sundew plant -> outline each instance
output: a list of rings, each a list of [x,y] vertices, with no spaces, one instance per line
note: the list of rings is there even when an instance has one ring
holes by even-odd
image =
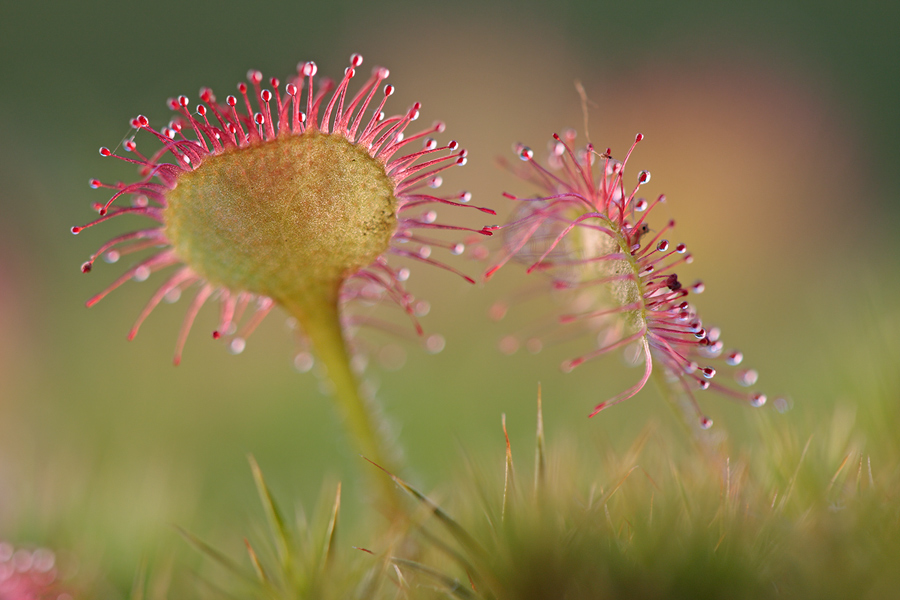
[[[419,335],[423,331],[416,318],[416,299],[403,287],[410,269],[393,265],[387,257],[400,257],[458,272],[431,254],[434,246],[452,256],[464,252],[462,243],[429,239],[429,232],[440,230],[470,231],[463,227],[435,222],[434,206],[470,207],[467,191],[446,198],[431,192],[441,184],[441,171],[465,164],[467,152],[454,140],[441,145],[432,136],[445,130],[442,121],[408,135],[406,127],[419,118],[420,104],[391,117],[382,110],[395,88],[381,85],[390,71],[378,66],[353,96],[347,91],[364,59],[355,53],[339,82],[316,78],[317,64],[303,61],[282,88],[276,77],[265,82],[260,71],[248,72],[249,85],[238,84],[239,98],[230,94],[221,104],[211,90],[203,87],[195,109],[186,95],[168,100],[178,117],[157,130],[140,114],[130,125],[156,139],[160,148],[142,155],[133,136],[124,142],[122,156],[103,146],[99,154],[136,164],[141,178],[132,183],[107,184],[92,178],[91,187],[115,190],[109,199],[96,205],[101,217],[87,225],[72,228],[73,234],[118,216],[137,215],[153,220],[156,225],[112,238],[80,267],[89,274],[96,259],[154,248],[158,250],[133,266],[87,303],[90,307],[131,278],[145,280],[152,272],[175,265],[176,269],[153,294],[128,336],[132,339],[147,316],[169,293],[195,290],[176,343],[176,365],[198,310],[208,301],[218,300],[221,318],[212,338],[226,340],[233,351],[241,352],[250,333],[277,303],[296,319],[324,367],[347,428],[362,454],[381,464],[394,466],[397,460],[359,389],[346,330],[365,323],[369,317],[353,315],[354,302],[383,300],[395,303],[407,314]],[[488,229],[473,232],[491,236]]]
[[[663,380],[693,407],[700,427],[707,430],[713,423],[702,411],[694,393],[710,389],[758,408],[766,403],[766,396],[760,392],[741,393],[715,377],[720,369],[740,365],[744,355],[737,349],[726,350],[718,327],[706,327],[688,297],[706,289],[701,280],[687,286],[678,278],[677,267],[694,261],[685,244],[668,241],[676,222],[672,220],[655,229],[648,218],[655,207],[667,200],[663,194],[650,201],[637,195],[651,177],[649,170],[640,171],[633,182],[626,183],[626,164],[644,135],[639,133],[622,161],[613,159],[611,148],[600,154],[590,142],[582,148],[574,148],[575,132],[569,129],[563,137],[554,133],[548,168],[536,160],[532,149],[519,143],[515,153],[531,167],[521,175],[537,186],[542,195],[524,198],[504,194],[519,204],[506,228],[508,234],[504,250],[484,277],[489,278],[511,259],[528,262],[527,273],[546,273],[551,289],[571,292],[566,312],[557,319],[560,326],[591,334],[600,346],[562,363],[561,369],[568,372],[588,361],[630,345],[636,346],[638,359],[644,363],[643,375],[634,386],[596,405],[590,416],[634,396],[646,386],[657,364]],[[758,373],[749,368],[733,371],[733,382],[744,387],[755,385]],[[541,347],[546,341],[532,335],[527,343]],[[552,330],[547,337],[560,335]]]
[[[695,298],[706,285],[682,281],[678,270],[694,258],[674,233],[675,222],[650,220],[666,196],[642,197],[650,172],[630,169],[641,133],[623,156],[576,143],[573,130],[554,135],[546,159],[520,143],[509,169],[530,192],[504,194],[506,223],[469,227],[443,216],[465,214],[494,219],[494,210],[472,205],[470,192],[440,193],[446,171],[467,163],[468,155],[458,142],[444,139],[444,122],[418,127],[421,105],[390,113],[388,70],[379,66],[362,76],[363,57],[354,53],[341,78],[321,78],[314,62],[301,62],[284,82],[253,70],[224,101],[203,87],[197,103],[182,95],[167,101],[175,117],[161,126],[138,114],[120,148],[100,148],[100,155],[132,163],[138,173],[131,182],[89,181],[105,195],[95,203],[97,219],[71,229],[77,235],[115,218],[141,217],[151,225],[104,241],[80,268],[90,274],[101,257],[112,263],[131,253],[138,257],[113,283],[86,302],[91,307],[128,280],[160,280],[127,336],[131,340],[161,301],[189,296],[182,327],[175,337],[175,365],[180,363],[197,314],[209,304],[218,307],[218,325],[205,333],[240,354],[256,326],[274,309],[294,318],[329,393],[360,461],[369,491],[360,527],[343,529],[341,485],[327,485],[314,513],[285,511],[254,459],[249,464],[268,526],[263,534],[232,531],[247,552],[237,557],[204,541],[203,532],[180,531],[206,560],[198,578],[173,578],[136,565],[132,598],[450,598],[490,600],[544,598],[887,598],[900,589],[900,446],[893,435],[866,438],[817,429],[816,423],[793,428],[782,418],[791,401],[781,397],[769,403],[739,350],[725,344],[720,328],[701,320]],[[420,323],[421,305],[404,284],[418,265],[447,270],[464,285],[481,283],[490,296],[495,273],[519,270],[533,285],[527,297],[552,298],[560,310],[540,317],[540,328],[516,334],[531,348],[583,342],[583,349],[560,364],[562,371],[587,370],[600,381],[617,363],[599,358],[617,354],[640,366],[636,383],[610,397],[578,396],[566,402],[590,402],[595,423],[624,400],[652,402],[655,387],[690,426],[678,431],[655,419],[623,450],[601,437],[546,436],[537,380],[535,448],[514,448],[502,407],[510,401],[533,403],[532,398],[484,398],[498,405],[497,454],[461,457],[460,468],[435,490],[419,490],[379,417],[376,398],[362,391],[354,358],[365,353],[367,329],[395,335],[399,321],[427,350],[439,351],[444,342]],[[15,552],[4,542],[0,546],[0,600],[90,597],[91,584],[66,581],[48,550]],[[731,446],[727,423],[713,424],[704,407],[715,398],[736,401],[759,440],[752,452]],[[882,414],[897,423],[896,388],[875,395]],[[529,308],[522,298],[495,306],[494,316]],[[485,268],[483,241],[494,245]]]

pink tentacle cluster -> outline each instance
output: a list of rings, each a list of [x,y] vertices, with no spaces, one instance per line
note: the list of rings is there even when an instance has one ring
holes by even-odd
[[[90,223],[70,229],[73,234],[121,215],[142,215],[157,222],[156,226],[118,236],[103,244],[80,268],[87,274],[101,255],[112,263],[123,255],[158,246],[160,250],[127,270],[107,288],[86,302],[91,306],[130,279],[143,280],[155,271],[181,263],[165,235],[166,193],[177,186],[180,174],[199,168],[206,157],[271,141],[279,137],[314,132],[343,136],[380,162],[393,182],[398,203],[398,224],[389,253],[449,270],[474,283],[473,279],[431,256],[431,247],[445,248],[453,254],[463,253],[464,245],[425,238],[415,232],[423,229],[464,231],[491,236],[490,228],[476,230],[436,222],[436,214],[430,206],[470,207],[493,216],[494,210],[467,205],[471,195],[465,192],[447,198],[427,192],[442,185],[441,171],[466,164],[467,154],[454,140],[441,147],[431,136],[445,130],[442,122],[405,137],[406,128],[419,117],[419,102],[403,114],[386,118],[382,108],[395,89],[390,84],[377,91],[390,72],[378,66],[352,98],[347,95],[349,86],[364,59],[355,53],[340,82],[315,78],[318,69],[314,62],[301,62],[281,92],[279,79],[268,79],[271,89],[263,87],[264,76],[258,71],[248,72],[248,83],[239,83],[237,96],[230,95],[220,104],[210,88],[200,89],[200,103],[191,111],[188,96],[169,99],[167,105],[179,115],[162,128],[156,130],[142,114],[131,120],[132,128],[150,133],[163,147],[149,155],[141,154],[132,136],[122,144],[128,155],[119,155],[104,146],[99,154],[137,165],[141,178],[138,182],[108,184],[92,178],[90,187],[115,190],[107,202],[95,206],[101,216]],[[182,350],[197,313],[208,300],[219,300],[221,317],[213,338],[229,337],[232,352],[242,352],[247,337],[275,304],[270,298],[211,284],[184,264],[157,289],[139,316],[128,337],[133,339],[144,320],[165,299],[174,299],[193,286],[198,286],[179,333],[174,362],[179,364]],[[343,304],[383,297],[395,302],[411,319],[418,334],[423,333],[415,312],[415,298],[402,286],[409,269],[394,269],[383,256],[348,278],[339,296]],[[131,206],[113,206],[122,197],[131,197]],[[416,150],[409,149],[416,141],[422,145]],[[243,326],[237,324],[249,313]],[[173,162],[162,162],[167,154]]]
[[[529,147],[517,145],[515,154],[529,166],[518,174],[540,188],[546,195],[526,198],[503,194],[519,204],[510,221],[503,227],[506,239],[503,249],[484,275],[488,279],[510,260],[526,263],[528,274],[536,271],[550,275],[552,288],[571,291],[588,310],[560,315],[558,324],[593,332],[601,341],[598,348],[562,363],[562,369],[567,372],[590,360],[631,345],[637,345],[645,363],[644,374],[634,386],[598,404],[590,416],[634,396],[647,384],[656,361],[693,407],[704,429],[713,422],[701,412],[694,392],[711,388],[730,398],[759,407],[767,400],[763,394],[742,392],[716,380],[717,368],[699,364],[721,360],[731,367],[740,364],[743,355],[735,349],[724,356],[719,328],[706,328],[687,298],[704,290],[702,281],[685,287],[674,270],[693,261],[684,244],[672,244],[664,237],[676,224],[672,220],[653,233],[646,220],[653,208],[666,200],[662,195],[651,202],[637,196],[640,188],[650,180],[650,172],[640,171],[635,186],[625,186],[624,175],[626,163],[643,136],[639,133],[623,161],[613,160],[610,149],[598,154],[591,144],[575,151],[573,131],[564,136],[554,135],[548,167],[538,163]],[[756,383],[757,373],[751,370],[734,371],[736,384],[747,387]],[[504,315],[506,307],[501,305],[496,312]]]

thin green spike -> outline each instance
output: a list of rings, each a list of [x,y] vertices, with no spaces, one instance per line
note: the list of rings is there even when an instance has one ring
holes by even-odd
[[[250,560],[259,579],[265,585],[271,585],[271,581],[265,571],[255,551],[249,541],[244,537],[244,542],[247,549]]]
[[[392,558],[392,562],[396,565],[406,567],[435,579],[443,585],[448,593],[458,598],[467,599],[476,599],[477,597],[473,592],[469,590],[457,579],[448,576],[434,569],[417,562],[406,559],[398,558]]]
[[[545,462],[545,446],[542,407],[542,388],[540,383],[538,383],[537,404],[537,423],[536,438],[535,461],[535,469],[534,490],[536,497],[544,487],[546,463]]]
[[[476,554],[483,559],[489,557],[484,549],[470,534],[435,503],[426,496],[398,477],[371,460],[364,457],[362,458],[388,475],[394,482],[428,508],[431,512],[450,532],[454,537],[470,551]]]
[[[211,546],[193,534],[175,525],[176,529],[182,537],[197,550],[211,558],[232,573],[247,583],[257,584],[256,580],[246,574],[241,566],[224,554]]]
[[[283,518],[275,503],[270,491],[265,481],[260,468],[254,457],[251,454],[248,458],[257,490],[274,538],[278,555],[282,565],[287,566],[289,562],[288,532]]]
[[[323,555],[324,559],[322,568],[323,572],[327,570],[330,565],[333,561],[336,546],[335,542],[339,517],[341,502],[341,491],[342,487],[340,482],[338,482],[331,517],[328,526],[326,530],[325,543],[323,550]]]
[[[501,515],[501,521],[504,523],[510,496],[514,491],[514,471],[510,443],[506,425],[506,416],[504,412],[501,417],[502,426],[506,443],[506,456],[504,480],[504,486]]]

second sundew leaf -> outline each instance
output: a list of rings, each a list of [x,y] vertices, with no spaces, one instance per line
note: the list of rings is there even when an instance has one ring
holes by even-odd
[[[654,373],[664,373],[664,385],[673,389],[680,402],[690,407],[700,428],[708,429],[713,423],[702,411],[696,395],[706,389],[750,406],[759,407],[766,403],[766,396],[759,392],[746,392],[735,388],[755,385],[757,372],[746,369],[729,369],[743,362],[742,352],[725,349],[719,328],[704,325],[690,297],[705,291],[703,282],[684,285],[675,271],[694,260],[684,243],[671,243],[666,237],[676,225],[673,220],[652,228],[647,216],[667,199],[663,194],[650,201],[637,195],[650,180],[649,171],[639,171],[635,183],[626,183],[625,168],[636,146],[645,137],[640,133],[622,160],[613,160],[610,149],[599,153],[591,143],[579,148],[574,146],[575,132],[569,129],[563,136],[555,134],[546,164],[538,160],[531,149],[519,143],[515,153],[528,166],[512,170],[539,189],[536,194],[521,197],[504,192],[504,197],[515,202],[511,217],[500,229],[504,234],[504,245],[484,275],[487,280],[509,261],[526,264],[526,273],[547,278],[547,292],[567,304],[567,311],[555,318],[556,323],[529,336],[524,344],[534,351],[563,339],[588,339],[592,348],[559,364],[564,373],[605,355],[624,351],[632,363],[643,363],[642,374],[635,385],[595,405],[589,417],[639,394]],[[517,337],[505,338],[500,349],[519,347]],[[734,382],[722,382],[721,374],[730,371]],[[501,305],[495,311],[500,319],[508,307]]]

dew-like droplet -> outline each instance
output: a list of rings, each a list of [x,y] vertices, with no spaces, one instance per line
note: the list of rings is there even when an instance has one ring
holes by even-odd
[[[427,301],[421,300],[415,303],[413,310],[414,315],[418,317],[423,317],[427,315],[430,311],[430,305]]]
[[[112,264],[116,263],[120,258],[120,253],[115,250],[110,250],[104,254],[104,259],[106,263]]]
[[[677,253],[683,254],[686,250],[686,245],[682,243],[678,243],[675,249]]]
[[[789,398],[781,397],[777,397],[773,402],[775,409],[780,413],[784,413],[792,408],[793,402]]]
[[[506,355],[511,355],[518,351],[520,343],[517,337],[513,335],[507,335],[501,339],[498,345],[500,352]]]
[[[526,349],[532,354],[536,354],[540,353],[543,348],[543,342],[538,338],[529,338],[525,344]]]
[[[425,343],[425,347],[428,352],[434,354],[441,352],[445,348],[446,342],[443,336],[439,334],[432,334],[426,339]]]
[[[229,352],[236,355],[242,353],[246,347],[246,340],[239,337],[235,337],[229,345]]]
[[[293,364],[294,368],[299,372],[304,373],[309,372],[313,367],[315,362],[312,354],[308,352],[300,352],[294,357]]]
[[[461,243],[454,243],[450,250],[453,255],[461,255],[465,250],[465,245]]]
[[[429,258],[431,254],[431,247],[429,246],[421,246],[418,250],[417,255],[424,259],[425,259]]]
[[[430,224],[435,222],[437,219],[437,212],[434,210],[429,210],[424,214],[422,219],[424,223]]]
[[[507,313],[509,307],[507,303],[500,301],[498,301],[491,306],[488,313],[490,318],[495,321],[498,321],[503,319]]]
[[[701,281],[696,281],[691,287],[691,291],[696,294],[702,294],[705,289],[705,284]]]
[[[646,170],[641,170],[638,176],[638,184],[643,185],[649,182],[651,178],[651,173]]]
[[[167,303],[171,304],[176,302],[180,299],[181,295],[181,291],[179,288],[175,288],[170,290],[165,294],[164,299]]]
[[[350,364],[351,368],[355,374],[359,375],[363,374],[368,365],[368,355],[361,353],[356,353],[350,360]]]
[[[753,393],[750,398],[750,402],[751,406],[756,407],[761,407],[766,403],[767,399],[766,395],[759,393]]]
[[[460,194],[459,199],[460,203],[467,203],[471,201],[472,195],[469,191],[465,191]]]
[[[150,277],[151,272],[149,268],[145,266],[139,266],[135,271],[133,276],[133,280],[137,282],[141,282],[146,280]]]
[[[398,281],[403,282],[408,280],[411,273],[409,268],[403,267],[398,270],[396,276]]]
[[[533,159],[534,154],[532,149],[528,147],[518,143],[515,147],[515,151],[521,160],[525,161],[529,161]]]
[[[700,427],[705,430],[710,429],[713,424],[713,420],[705,416],[703,416],[700,420]]]
[[[730,365],[735,366],[740,364],[743,360],[743,356],[740,351],[734,350],[729,353],[726,357],[726,362]]]
[[[638,212],[644,212],[648,207],[648,203],[644,198],[640,198],[635,202],[634,206],[634,210]]]
[[[669,247],[669,241],[665,239],[663,239],[658,242],[656,247],[658,251],[663,252],[667,251]]]
[[[748,387],[754,385],[758,379],[758,375],[757,370],[751,369],[736,371],[735,378],[738,384],[744,387]]]
[[[704,377],[708,379],[712,379],[715,375],[716,374],[716,370],[714,368],[710,367],[706,367],[702,369],[702,373]]]

